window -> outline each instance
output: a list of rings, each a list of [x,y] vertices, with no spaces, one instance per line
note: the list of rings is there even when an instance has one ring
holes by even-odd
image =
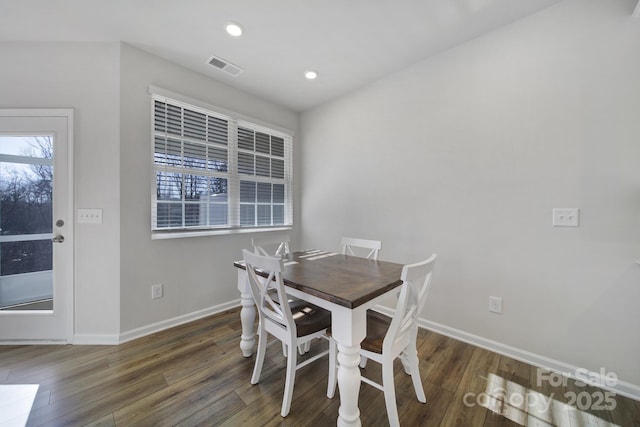
[[[155,177],[152,194],[152,230],[159,231],[257,228],[290,226],[292,222],[291,171],[291,135],[256,124],[229,113],[221,113],[154,94],[153,99],[153,165]]]

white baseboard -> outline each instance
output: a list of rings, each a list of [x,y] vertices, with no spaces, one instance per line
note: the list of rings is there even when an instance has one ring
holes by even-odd
[[[23,340],[15,339],[17,340],[10,339],[5,340],[0,340],[0,346],[8,345],[12,346],[27,345],[65,345],[69,343],[64,340]]]
[[[73,338],[73,345],[115,345],[119,344],[119,336],[116,334],[75,334]]]
[[[222,312],[232,308],[240,306],[240,299],[235,300],[194,312],[183,315],[131,330],[120,334],[119,339],[115,344],[122,343],[170,328],[199,319],[204,317]]]
[[[616,394],[640,401],[640,386],[616,379],[615,386],[609,387],[600,373],[587,371],[583,368],[556,360],[537,354],[469,333],[444,325],[421,318],[418,323],[420,327],[478,347],[500,354],[549,371],[583,381],[586,378],[597,378],[593,385],[611,391]],[[375,306],[376,311],[392,316],[393,310],[383,306]],[[580,378],[576,378],[576,373],[581,373]]]

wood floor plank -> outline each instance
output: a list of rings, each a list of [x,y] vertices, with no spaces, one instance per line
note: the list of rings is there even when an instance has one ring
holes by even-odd
[[[40,351],[21,354],[15,359],[16,363],[12,364],[10,373],[7,379],[9,381],[23,382],[28,380],[28,376],[36,376],[42,379],[50,377],[54,377],[60,372],[64,372],[70,367],[77,367],[83,365],[88,362],[90,363],[99,357],[99,353],[103,349],[100,345],[93,349],[89,346],[81,346],[65,345],[63,346],[48,346],[44,347],[49,351],[44,352],[39,346],[32,346],[34,351],[40,349]]]
[[[459,341],[452,340],[448,340],[446,347],[441,353],[437,360],[433,365],[434,367],[428,375],[427,380],[452,393],[455,393],[457,388],[466,369],[468,363],[473,353],[473,347]]]
[[[107,415],[99,419],[84,425],[83,427],[116,427],[115,421],[112,413]]]
[[[238,352],[227,357],[216,359],[202,369],[186,376],[181,380],[168,385],[163,389],[139,399],[115,412],[116,421],[118,425],[134,425],[142,420],[147,422],[150,418],[160,423],[164,418],[169,418],[177,422],[202,409],[220,397],[232,392],[246,381],[250,374],[252,363]],[[186,406],[188,413],[179,411]]]
[[[420,334],[417,345],[418,354],[420,358],[433,364],[437,364],[444,356],[445,351],[449,347],[451,340],[441,334],[429,333],[423,336]]]
[[[0,384],[40,384],[27,426],[81,426],[104,427],[140,426],[272,426],[319,427],[336,425],[340,401],[338,392],[332,400],[325,397],[328,365],[326,358],[315,362],[297,372],[291,411],[285,419],[280,416],[286,362],[279,343],[268,347],[260,384],[249,384],[256,356],[244,358],[239,349],[241,330],[238,308],[115,346],[0,346]],[[578,408],[570,406],[570,393],[586,392],[593,396],[604,391],[597,388],[581,388],[570,382],[566,386],[538,380],[538,368],[452,339],[433,332],[420,330],[418,344],[421,377],[427,400],[426,405],[417,401],[411,380],[397,360],[394,366],[396,398],[402,426],[473,427],[518,426],[537,427],[640,427],[640,402],[620,396],[613,396],[615,407],[605,411],[590,407]],[[363,383],[360,390],[359,405],[363,426],[383,426],[388,424],[383,392]],[[362,372],[376,381],[381,379],[380,366],[370,361]],[[326,341],[314,341],[310,355],[300,356],[301,360],[326,348]],[[545,410],[531,402],[536,398],[551,402]],[[483,406],[476,398],[483,393],[488,394]],[[529,401],[517,401],[520,394]]]
[[[479,348],[474,348],[473,352],[462,378],[461,379],[451,402],[447,409],[442,422],[442,426],[478,426],[483,425],[487,412],[486,408],[481,405],[482,399],[487,390],[488,373],[497,372],[500,360],[500,356],[495,353]]]
[[[52,400],[61,399],[81,391],[90,393],[92,388],[106,390],[119,387],[123,383],[127,383],[142,376],[155,374],[159,372],[163,375],[172,368],[181,366],[181,362],[188,356],[193,357],[199,356],[201,351],[212,351],[213,344],[207,336],[197,340],[191,339],[181,343],[179,339],[172,345],[158,351],[153,351],[149,353],[139,352],[118,364],[110,363],[109,368],[91,373],[75,381],[60,381],[57,386],[52,388]]]
[[[57,425],[83,425],[99,419],[112,412],[114,408],[123,406],[134,396],[138,398],[163,389],[167,386],[162,376],[158,374],[145,377],[129,384],[124,385],[117,390],[106,394],[99,388],[92,389],[87,392],[77,393],[67,398],[56,401],[52,401],[49,405],[40,407],[32,411],[29,421],[29,425],[42,425],[46,426]]]
[[[525,387],[529,387],[530,381],[531,369],[530,365],[503,355],[501,357],[498,369],[498,373],[502,378],[521,385]]]
[[[412,387],[404,389],[408,392],[406,393],[397,394],[399,416],[401,425],[408,426],[438,426],[442,425],[443,418],[453,398],[453,393],[447,390],[441,388],[435,384],[423,381],[423,385],[427,402],[423,404],[418,402]]]
[[[89,376],[96,372],[102,372],[110,367],[107,358],[99,358],[85,363],[74,363],[70,362],[64,365],[58,364],[47,370],[22,371],[21,376],[13,375],[10,380],[22,383],[30,383],[37,382],[41,387],[46,388],[54,387],[58,388],[64,384],[72,383],[74,384],[85,379]]]
[[[220,425],[232,416],[239,412],[247,406],[234,391],[215,400],[212,404],[207,406],[184,419],[175,425],[179,427],[213,426]]]
[[[623,396],[615,396],[614,398],[615,405],[611,410],[612,419],[614,423],[621,426],[640,427],[640,401],[636,401]]]
[[[584,383],[571,379],[567,382],[566,393],[570,398],[571,404],[579,410],[572,412],[579,412],[582,416],[577,418],[586,423],[596,425],[609,425],[613,423],[612,413],[605,408],[604,397],[606,392],[602,390]],[[602,403],[599,398],[603,399]]]
[[[516,427],[524,425],[516,422],[502,415],[506,411],[501,411],[501,413],[493,412],[489,412],[486,417],[484,422],[483,427]]]

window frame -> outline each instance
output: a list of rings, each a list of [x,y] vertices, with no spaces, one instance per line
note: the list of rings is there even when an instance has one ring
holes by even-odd
[[[294,133],[290,130],[257,120],[232,111],[189,98],[160,88],[149,86],[151,117],[150,129],[151,133],[151,229],[152,239],[158,239],[281,230],[290,230],[293,226],[293,143]],[[226,223],[222,225],[201,224],[188,226],[185,207],[190,203],[185,198],[184,191],[178,189],[181,200],[166,203],[180,205],[182,225],[162,227],[158,225],[158,204],[163,202],[157,198],[157,180],[159,172],[172,173],[181,173],[182,179],[180,186],[184,188],[185,176],[226,178],[227,204]],[[168,123],[163,132],[156,130],[156,101],[227,121],[227,171],[191,168],[182,165],[185,158],[185,145],[193,144],[192,138],[185,134],[177,135],[167,132]],[[262,183],[261,187],[266,188],[265,183],[271,184],[271,202],[262,204],[256,199],[253,205],[257,213],[251,226],[241,222],[241,207],[248,205],[240,200],[240,181]],[[156,162],[156,141],[158,137],[164,138],[168,148],[170,137],[180,142],[180,166],[170,166],[166,156],[164,164]],[[253,131],[255,141],[256,135],[268,136],[270,150],[268,154],[257,149],[255,145],[253,150],[240,147],[238,141],[240,129]],[[254,156],[254,174],[241,173],[239,169],[239,157],[243,153],[245,157]],[[270,217],[269,224],[258,224],[258,206],[269,206]],[[263,164],[266,158],[270,167],[268,176],[257,175],[255,161],[259,157]],[[194,141],[207,147],[217,147],[216,142],[208,141],[205,136],[201,141]],[[274,223],[274,213],[277,209],[278,215],[282,209],[282,223]],[[277,147],[281,139],[282,156],[274,155],[273,147]],[[278,196],[283,193],[282,203],[277,203],[274,199],[276,192]],[[180,125],[183,126],[185,122],[184,110],[181,110]],[[213,202],[208,199],[203,203],[210,207]],[[207,156],[205,163],[211,161]],[[166,112],[165,119],[169,118]]]

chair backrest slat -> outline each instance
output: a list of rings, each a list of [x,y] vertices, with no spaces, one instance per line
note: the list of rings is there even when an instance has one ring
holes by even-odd
[[[257,255],[245,249],[243,252],[243,257],[245,261],[251,292],[258,309],[258,313],[261,321],[269,319],[285,327],[295,338],[296,334],[296,326],[292,316],[284,286],[282,275],[284,268],[284,264],[282,258],[269,256]],[[272,298],[269,291],[273,289],[277,291],[278,298],[277,302]],[[257,271],[267,274],[267,278],[258,275]]]
[[[354,248],[361,248],[369,250],[368,255],[367,253],[366,258],[377,260],[379,250],[381,249],[381,241],[355,238],[347,237],[343,237],[341,241],[342,247],[342,253],[346,255],[350,255],[357,256],[355,252],[354,253]]]
[[[266,236],[254,237],[252,239],[252,244],[255,254],[266,256],[272,256],[283,257],[290,253],[289,242],[290,244],[290,237],[288,233],[270,233]],[[267,249],[271,249],[275,247],[275,251],[270,251]]]
[[[403,282],[394,315],[384,340],[383,345],[383,352],[391,352],[393,348],[404,348],[414,334],[417,327],[417,321],[418,317],[425,305],[429,287],[431,282],[432,273],[437,255],[433,254],[430,258],[421,262],[404,266],[401,275]]]

